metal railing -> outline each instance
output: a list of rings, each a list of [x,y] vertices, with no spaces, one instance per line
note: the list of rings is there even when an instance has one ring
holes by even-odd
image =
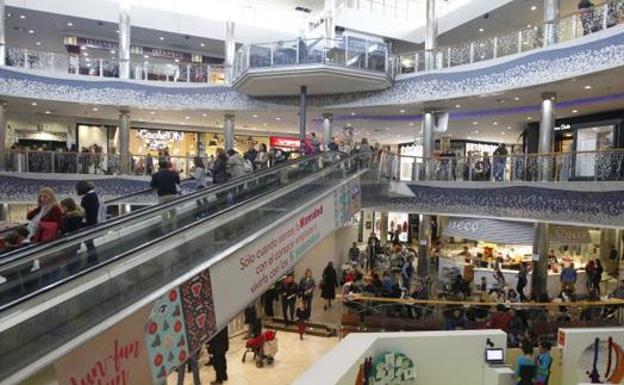
[[[54,151],[29,150],[7,150],[6,155],[6,171],[13,172],[84,174],[99,175],[116,175],[121,173],[124,157],[117,154],[91,153],[64,152]],[[131,174],[149,176],[157,170],[158,164],[160,158],[156,156],[138,155],[130,155],[129,160],[129,169]],[[174,169],[178,171],[182,177],[189,178],[192,174],[194,156],[166,156],[165,158],[171,162]]]
[[[302,39],[287,41],[282,41],[263,44],[252,44],[241,47],[236,53],[234,67],[234,79],[249,69],[260,68],[269,68],[298,65],[321,64],[364,70],[380,73],[391,73],[392,69],[389,63],[388,45],[384,42],[367,40],[363,38],[348,36],[343,36],[342,38],[334,39],[319,38],[315,39]]]
[[[111,78],[119,78],[118,62],[106,59],[91,58],[73,54],[48,52],[18,48],[7,48],[6,65],[14,67],[32,69],[61,74],[77,74],[91,76]],[[132,70],[131,77],[136,80],[222,84],[224,80],[224,74],[223,65],[188,63],[162,63],[136,62],[131,65]]]
[[[543,47],[543,26],[537,25],[477,40],[439,48],[434,51],[435,61],[435,70],[447,68],[489,60],[517,53],[525,52]],[[624,22],[624,0],[611,0],[606,3],[578,11],[573,14],[558,18],[556,26],[556,42],[562,42],[573,40],[585,35],[604,30]],[[402,53],[395,57],[396,73],[403,74],[425,71],[425,51],[421,50],[416,52]]]
[[[624,181],[624,148],[604,151],[589,151],[543,154],[512,154],[501,156],[492,156],[485,154],[462,156],[439,156],[428,158],[401,155],[385,152],[381,152],[379,164],[379,177],[392,180],[411,181],[485,181],[496,182],[537,181],[565,182],[570,181]]]

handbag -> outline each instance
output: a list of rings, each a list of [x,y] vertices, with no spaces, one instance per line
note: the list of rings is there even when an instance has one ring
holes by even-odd
[[[57,222],[45,221],[41,221],[38,227],[34,237],[34,242],[46,242],[51,241],[56,239],[59,230]]]

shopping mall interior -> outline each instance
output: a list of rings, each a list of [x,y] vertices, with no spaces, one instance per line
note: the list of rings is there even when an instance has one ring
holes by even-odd
[[[624,209],[624,0],[179,0],[173,3],[159,0],[0,0],[0,385],[281,385],[530,385],[624,384]]]

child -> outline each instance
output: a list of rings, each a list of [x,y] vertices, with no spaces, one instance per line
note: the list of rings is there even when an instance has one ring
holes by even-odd
[[[535,385],[542,385],[547,384],[550,374],[550,369],[552,362],[552,358],[550,354],[551,343],[546,341],[540,342],[540,352],[536,360],[537,369],[537,373],[535,381]]]
[[[308,317],[308,310],[306,309],[304,301],[301,299],[299,299],[297,308],[296,313],[297,320],[298,330],[300,336],[300,340],[303,340],[303,335],[305,332],[305,326],[306,328],[305,322],[307,321]]]

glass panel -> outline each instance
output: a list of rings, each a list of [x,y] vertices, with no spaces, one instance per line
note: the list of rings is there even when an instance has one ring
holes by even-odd
[[[494,51],[494,39],[485,39],[474,42],[474,62],[478,62],[491,59],[495,56],[493,55]]]
[[[360,68],[362,69],[366,67],[365,56],[366,58],[367,44],[367,40],[359,38],[349,36],[347,39],[348,49],[348,55],[347,62],[346,66],[352,68]]]
[[[260,45],[251,45],[249,48],[250,55],[249,62],[249,67],[252,68],[267,67],[271,66],[271,48],[266,46]],[[277,55],[277,51],[276,53],[275,58],[281,58],[285,61],[282,63],[276,60],[274,65],[282,65],[289,64],[291,61],[294,62],[294,58],[291,59]],[[279,41],[276,45],[278,49],[280,48],[283,43]]]
[[[613,148],[613,136],[614,126],[606,126],[578,129],[576,133],[576,152],[587,151],[601,151]],[[591,178],[596,177],[597,172],[601,174],[605,173],[604,167],[608,167],[609,163],[603,154],[597,153],[588,153],[586,154],[577,154],[575,165],[575,176],[582,178]],[[597,164],[600,166],[601,170],[597,170]]]
[[[386,64],[386,52],[387,46],[383,43],[373,42],[369,42],[368,51],[368,69],[373,71],[380,72],[385,72]]]

